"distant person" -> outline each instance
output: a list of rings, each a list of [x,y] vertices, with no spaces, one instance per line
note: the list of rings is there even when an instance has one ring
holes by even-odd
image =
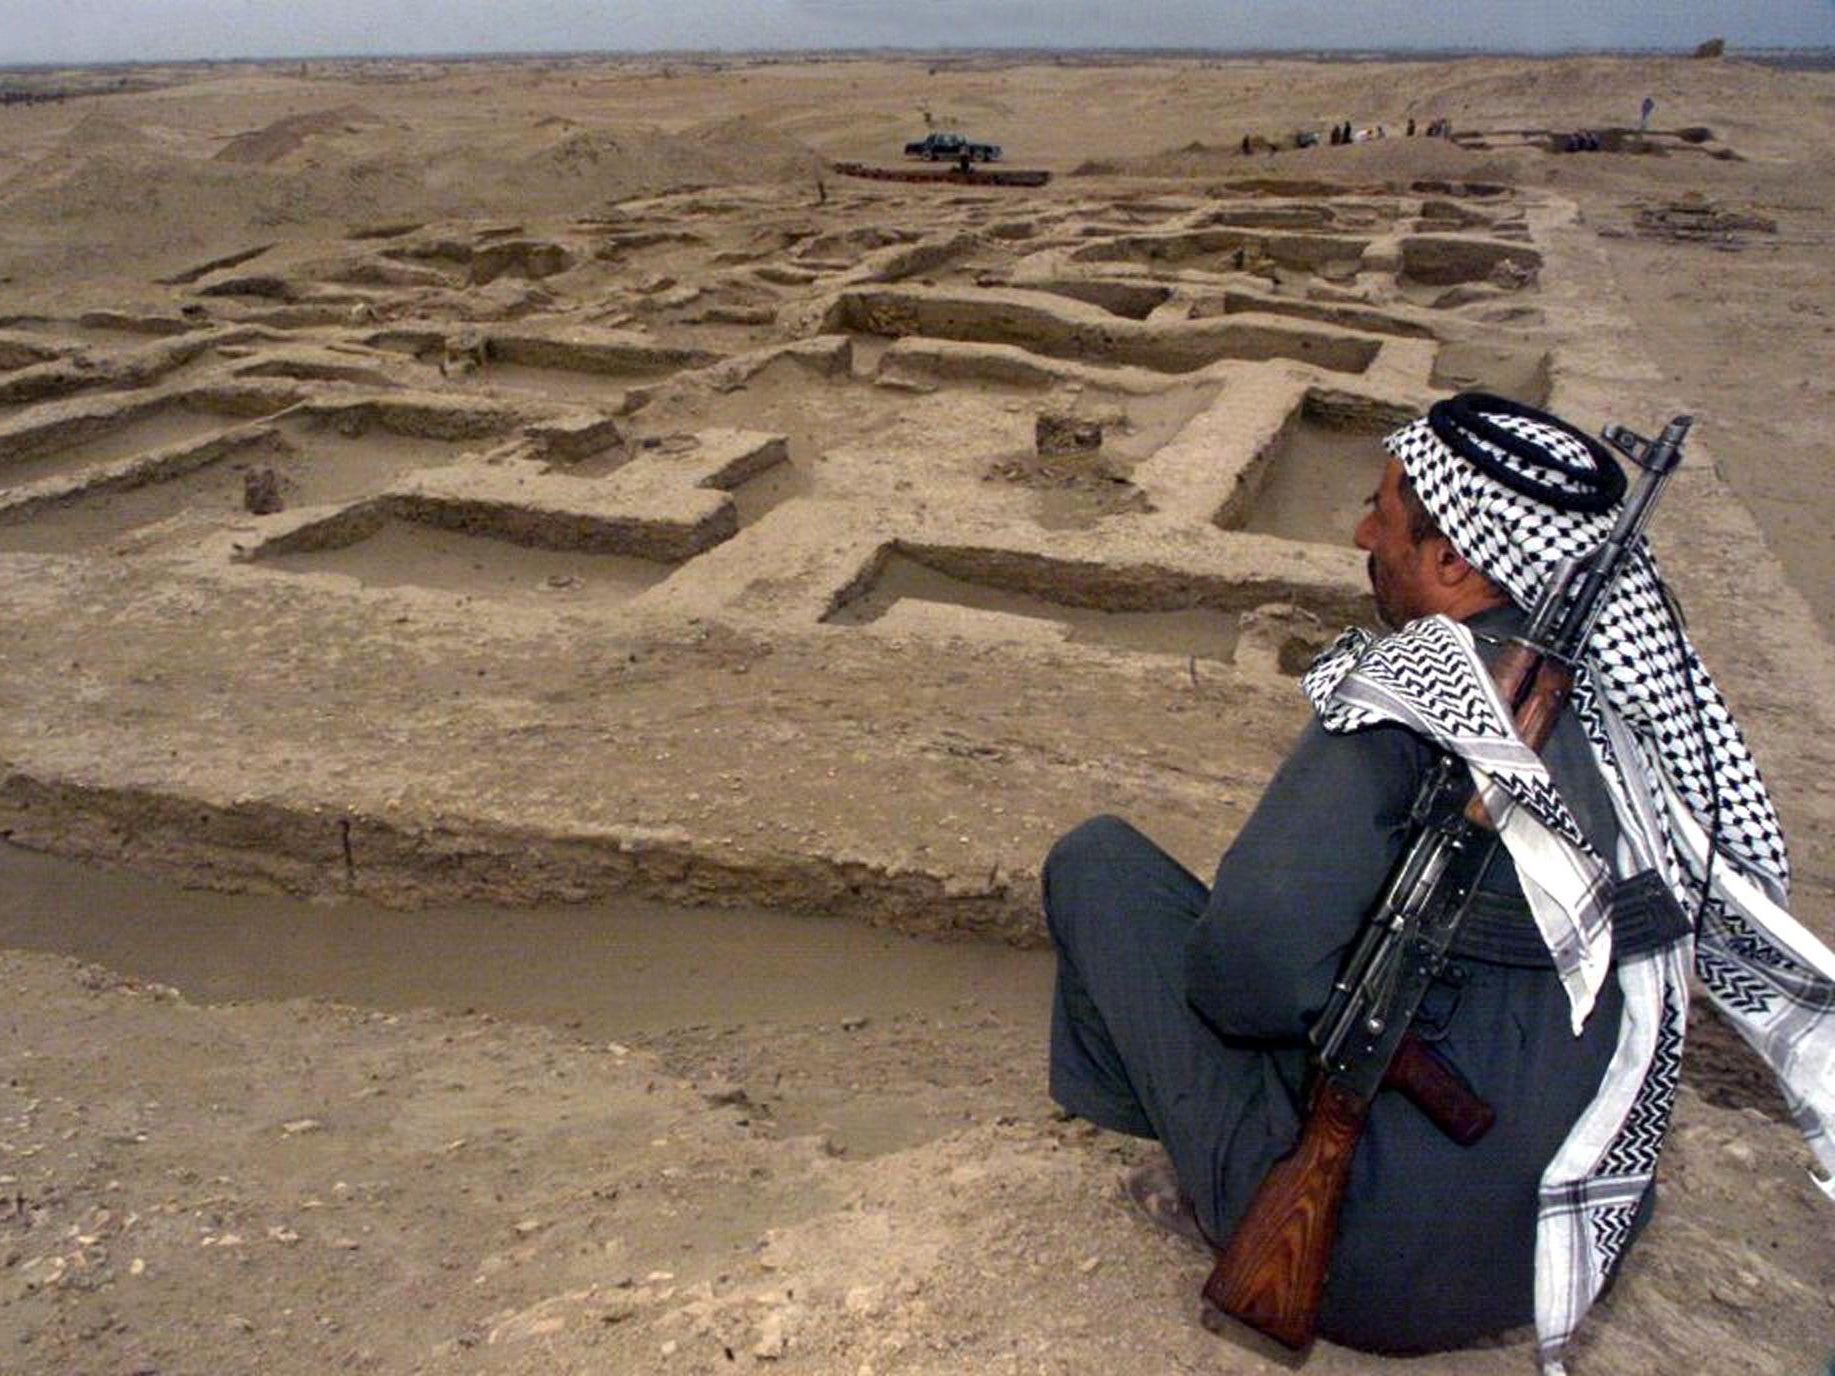
[[[1777,1072],[1821,1168],[1835,1174],[1835,955],[1784,911],[1789,871],[1779,822],[1735,721],[1692,648],[1641,541],[1576,666],[1579,683],[1533,770],[1499,706],[1488,670],[1565,557],[1593,549],[1609,532],[1626,480],[1609,451],[1551,415],[1480,393],[1466,393],[1387,436],[1388,464],[1356,532],[1386,636],[1350,631],[1317,659],[1301,684],[1315,712],[1226,852],[1209,887],[1121,818],[1096,817],[1059,839],[1043,865],[1044,913],[1059,958],[1050,1047],[1050,1093],[1067,1111],[1115,1131],[1160,1141],[1167,1158],[1128,1177],[1128,1195],[1147,1217],[1207,1250],[1228,1239],[1271,1164],[1295,1144],[1308,1089],[1310,1029],[1406,842],[1419,785],[1445,753],[1490,772],[1526,770],[1519,805],[1541,821],[1486,861],[1447,969],[1415,1018],[1434,1055],[1496,1110],[1489,1133],[1461,1147],[1400,1094],[1378,1093],[1353,1161],[1318,1320],[1322,1337],[1358,1349],[1407,1354],[1463,1346],[1533,1320],[1552,1362],[1646,1224],[1680,1064],[1691,976]]]

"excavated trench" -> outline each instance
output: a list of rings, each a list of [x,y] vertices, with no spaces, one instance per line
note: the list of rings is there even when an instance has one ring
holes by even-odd
[[[1378,339],[1329,328],[1309,329],[1289,325],[1282,317],[1238,315],[1209,319],[1189,319],[1160,324],[1132,320],[1051,292],[999,288],[971,296],[942,289],[888,287],[844,291],[824,319],[824,328],[854,330],[896,337],[920,335],[932,338],[1014,346],[1047,357],[1113,366],[1130,366],[1168,374],[1192,373],[1223,360],[1264,361],[1290,359],[1337,372],[1362,373],[1372,365],[1381,346]]]
[[[356,899],[329,904],[282,897],[194,891],[0,844],[0,947],[50,952],[103,966],[132,980],[168,985],[198,1004],[311,999],[391,1012],[429,1007],[552,1026],[583,1042],[652,1046],[669,1059],[679,1043],[689,1060],[676,1073],[696,1073],[697,1048],[713,1036],[758,1027],[777,1044],[785,1033],[814,1032],[818,1050],[871,1024],[931,1023],[972,1012],[1005,1028],[1018,1054],[1043,1062],[1053,963],[1045,949],[927,940],[842,919],[762,909],[695,909],[636,899],[511,908],[456,902],[404,913]],[[779,1045],[766,1109],[780,1132],[824,1130],[835,1147],[862,1157],[928,1140],[938,1129],[931,1110],[887,1094],[849,1095],[823,1076],[781,1073],[799,1053]]]
[[[1225,527],[1297,541],[1348,545],[1367,500],[1381,476],[1385,455],[1380,443],[1383,427],[1358,428],[1335,424],[1302,409],[1263,453],[1237,504],[1219,519]]]
[[[1036,948],[930,940],[843,920],[760,908],[696,909],[638,899],[511,908],[455,902],[404,912],[354,898],[330,904],[286,897],[198,891],[0,844],[0,946],[54,951],[177,988],[195,1002],[311,998],[382,1008],[466,1008],[577,1029],[589,1039],[625,1037],[691,1023],[836,1020],[865,1013],[889,1016],[966,999],[994,1002],[1017,1019],[1041,1015],[1047,1002],[1049,956]],[[882,977],[889,958],[902,973],[895,983]]]
[[[910,631],[945,625],[957,635],[1034,638],[1040,635],[1132,653],[1162,654],[1231,662],[1241,633],[1237,614],[1196,605],[1158,610],[1116,610],[1070,605],[1007,587],[955,577],[904,553],[894,553],[885,560],[867,591],[828,618],[836,625],[880,625],[887,630]],[[939,608],[976,614],[939,619],[934,612]]]
[[[34,455],[27,444],[21,444],[0,467],[0,487],[9,488],[48,478],[76,473],[140,453],[184,443],[222,432],[236,422],[228,418],[174,404],[107,430],[90,439],[55,446]]]
[[[389,516],[349,543],[274,555],[264,561],[265,566],[289,573],[331,573],[346,576],[369,588],[418,587],[468,596],[590,604],[601,608],[629,600],[667,578],[675,569],[670,563],[616,554],[544,549]]]
[[[174,405],[23,465],[39,480],[68,476],[75,484],[67,491],[11,513],[0,529],[0,550],[74,554],[181,515],[221,523],[241,519],[245,509],[245,480],[252,469],[271,470],[286,506],[305,507],[353,502],[418,470],[449,465],[478,443],[461,428],[448,439],[416,432],[412,419],[380,405],[297,412],[271,424],[236,427],[222,417]]]
[[[254,467],[278,467],[296,455],[270,428],[258,427],[166,451],[130,456],[112,478],[91,475],[75,489],[34,498],[26,493],[0,517],[0,552],[79,555],[112,545],[133,533],[182,518],[203,521],[234,519],[243,509],[244,475]]]

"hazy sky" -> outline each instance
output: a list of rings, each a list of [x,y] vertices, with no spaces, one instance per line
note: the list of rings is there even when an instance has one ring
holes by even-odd
[[[0,0],[0,63],[383,53],[434,53],[681,48],[789,48],[895,46],[1185,47],[1260,48],[1469,47],[1535,51],[1603,47],[1688,47],[1716,35],[1736,46],[1835,46],[1835,0],[1360,0],[1032,0]]]

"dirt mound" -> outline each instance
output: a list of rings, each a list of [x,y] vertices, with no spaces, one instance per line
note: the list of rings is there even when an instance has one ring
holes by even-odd
[[[1519,149],[1487,150],[1465,148],[1443,139],[1396,137],[1392,136],[1334,150],[1338,153],[1346,178],[1359,183],[1383,183],[1395,189],[1403,189],[1417,179],[1494,183],[1517,183],[1529,178],[1529,165],[1537,156]]]
[[[550,127],[531,138],[526,131],[488,145],[442,132],[426,142],[348,156],[335,138],[378,118],[356,105],[290,116],[233,140],[209,159],[188,158],[165,150],[116,121],[91,117],[68,140],[0,185],[0,212],[11,222],[55,227],[60,234],[122,242],[121,225],[131,221],[135,248],[191,243],[278,226],[404,218],[473,217],[528,211],[575,210],[644,195],[707,186],[780,181],[813,176],[821,161],[801,145],[742,120],[726,121],[673,135],[650,129]],[[290,156],[311,144],[312,166]]]
[[[1450,116],[1457,129],[1560,128],[1593,125],[1637,125],[1644,97],[1653,99],[1652,127],[1702,123],[1718,126],[1730,116],[1749,118],[1754,109],[1774,104],[1800,76],[1738,62],[1708,64],[1688,59],[1651,59],[1639,61],[1599,57],[1577,57],[1544,62],[1486,61],[1422,70],[1436,74],[1413,88],[1405,109],[1422,117]]]
[[[93,109],[76,122],[57,146],[65,154],[76,155],[124,147],[139,147],[148,143],[149,139],[142,129],[116,117]]]
[[[7,218],[31,222],[43,217],[42,197],[56,198],[61,188],[104,183],[111,179],[110,166],[124,171],[141,162],[151,169],[164,168],[169,162],[141,129],[107,113],[91,111],[73,125],[65,134],[35,159],[4,165],[8,175],[0,175],[0,206],[7,206]],[[92,203],[96,209],[108,209],[107,198],[83,201],[85,214]]]
[[[501,183],[513,187],[525,204],[545,205],[578,204],[584,194],[603,202],[674,189],[713,185],[729,179],[724,163],[672,137],[650,130],[592,128],[577,130],[500,169]]]
[[[83,225],[93,221],[118,222],[125,217],[149,224],[172,202],[194,202],[199,195],[209,197],[213,180],[226,192],[234,186],[234,174],[225,169],[202,168],[187,159],[139,146],[128,149],[109,148],[79,154],[55,153],[22,170],[0,194],[0,209],[7,218],[28,222]]]
[[[1473,150],[1443,139],[1409,138],[1396,133],[1363,143],[1243,154],[1239,144],[1226,145],[1194,143],[1139,158],[1105,162],[1102,173],[1138,176],[1240,180],[1269,179],[1327,183],[1345,188],[1404,187],[1416,180],[1489,181],[1511,182],[1523,178],[1521,151]]]
[[[1826,80],[1814,73],[1782,71],[1736,60],[1704,62],[1684,57],[1624,58],[1579,56],[1550,59],[1469,58],[1451,62],[1331,64],[1324,68],[1292,67],[1290,81],[1253,103],[1250,118],[1235,105],[1221,105],[1199,135],[1209,150],[1239,151],[1243,134],[1290,148],[1294,132],[1307,128],[1323,134],[1331,124],[1349,120],[1360,129],[1382,123],[1394,138],[1413,117],[1420,126],[1443,116],[1460,132],[1638,126],[1645,96],[1654,101],[1650,127],[1661,130],[1703,125],[1739,149],[1795,159],[1803,154],[1800,131],[1794,138],[1780,110],[1796,111],[1825,128],[1829,103]]]
[[[610,129],[590,129],[568,134],[559,141],[542,149],[527,160],[531,168],[565,176],[594,175],[606,169],[622,165],[630,161],[635,144]],[[565,127],[578,127],[570,121]],[[546,121],[537,127],[549,127]]]
[[[579,128],[492,173],[490,180],[513,187],[522,204],[577,206],[584,190],[607,201],[694,187],[780,182],[815,176],[823,161],[804,145],[742,118],[695,127],[676,135],[648,129]],[[481,179],[475,176],[464,179],[475,186]]]
[[[733,167],[732,180],[743,182],[779,182],[811,177],[823,170],[826,162],[807,145],[742,116],[696,126],[683,132],[680,141]]]
[[[381,123],[379,117],[358,104],[286,116],[259,129],[236,136],[214,155],[216,161],[264,165],[272,164],[303,147],[315,137],[353,131],[360,126]]]
[[[19,228],[36,228],[50,248],[51,262],[88,263],[100,249],[112,271],[129,270],[134,261],[151,261],[166,270],[201,253],[236,247],[250,234],[261,234],[278,226],[382,219],[389,213],[407,214],[428,197],[413,167],[370,163],[295,171],[185,157],[148,142],[79,155],[59,151],[29,166],[0,186],[0,220]]]

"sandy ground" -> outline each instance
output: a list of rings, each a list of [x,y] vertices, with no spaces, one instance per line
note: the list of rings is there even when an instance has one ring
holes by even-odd
[[[1195,1321],[1204,1261],[1137,1224],[1110,1196],[1138,1147],[1056,1119],[1042,1093],[1040,967],[903,1002],[890,994],[938,948],[892,939],[776,1012],[663,1012],[641,1032],[604,1036],[588,990],[531,1010],[415,985],[410,944],[318,989],[206,981],[207,953],[241,933],[252,969],[287,963],[282,937],[358,903],[647,899],[797,910],[923,932],[1037,941],[1036,868],[1053,836],[1092,810],[1125,811],[1202,872],[1243,816],[1300,717],[1291,673],[1319,634],[1362,611],[1358,558],[1335,532],[1366,476],[1348,440],[1471,379],[1641,429],[1695,411],[1701,461],[1677,486],[1660,547],[1776,790],[1793,840],[1800,916],[1835,931],[1827,708],[1831,514],[1820,439],[1835,415],[1827,269],[1835,83],[1734,62],[1570,60],[1537,64],[388,63],[152,71],[149,89],[0,109],[0,564],[11,624],[0,658],[0,832],[21,845],[204,887],[302,894],[319,902],[193,929],[145,894],[75,877],[32,890],[31,909],[82,906],[84,923],[177,933],[162,959],[105,947],[103,964],[23,951],[2,955],[8,1045],[0,1110],[0,1371],[800,1371],[1275,1370],[1268,1353]],[[1819,1371],[1835,1345],[1835,1252],[1800,1148],[1740,1052],[1708,1021],[1697,1038],[1652,1232],[1580,1343],[1575,1371]],[[998,139],[1010,165],[1054,172],[1040,192],[844,181],[827,159],[887,163],[928,124]],[[1239,141],[1348,118],[1399,129],[1448,115],[1463,136],[1241,155]],[[1655,151],[1556,155],[1516,131],[1624,125],[1645,91],[1657,99]],[[1409,1365],[1426,1373],[1531,1369],[1522,1340]],[[539,984],[579,927],[529,936]],[[1308,1370],[1370,1372],[1390,1364],[1322,1346]],[[1040,442],[1044,423],[1101,426],[1100,446]],[[283,509],[249,511],[243,484],[273,471]],[[85,950],[8,920],[16,945]]]

